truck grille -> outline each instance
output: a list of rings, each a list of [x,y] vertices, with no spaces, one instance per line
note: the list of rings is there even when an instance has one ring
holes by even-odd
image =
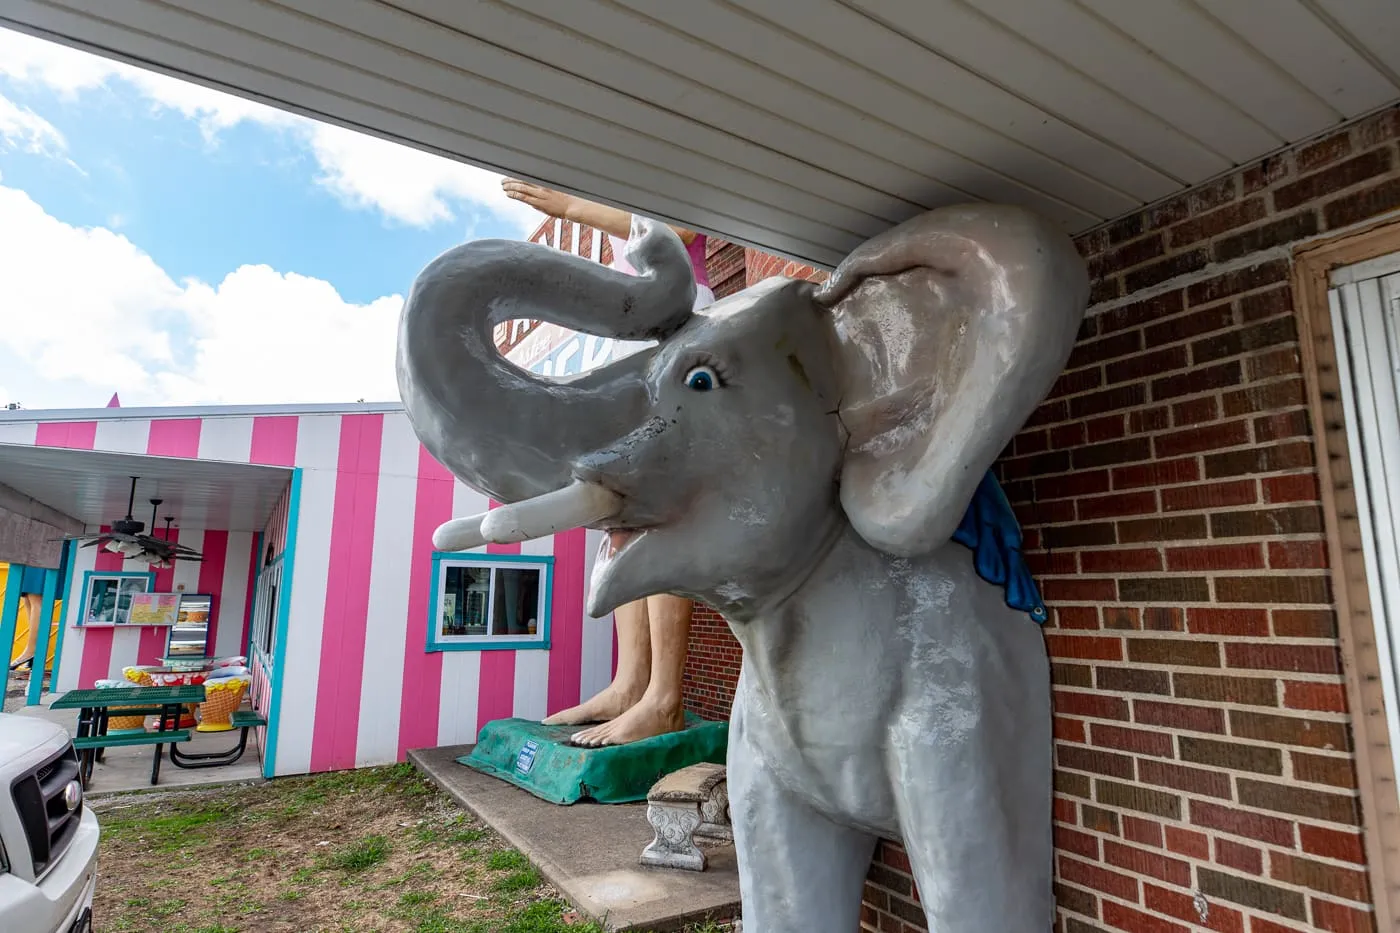
[[[59,754],[32,771],[21,776],[12,783],[12,795],[29,844],[35,877],[41,876],[52,863],[56,862],[71,842],[79,824],[83,806],[80,793],[75,805],[70,808],[66,793],[69,784],[77,781],[79,772],[77,757],[70,744]]]

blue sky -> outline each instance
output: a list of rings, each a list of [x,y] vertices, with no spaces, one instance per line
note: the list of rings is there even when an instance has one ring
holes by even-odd
[[[540,218],[501,193],[497,175],[15,33],[0,31],[0,301],[6,362],[0,365],[0,404],[13,400],[29,408],[101,406],[117,390],[124,404],[154,404],[389,400],[393,397],[393,325],[402,297],[420,267],[445,248],[474,237],[524,237]]]

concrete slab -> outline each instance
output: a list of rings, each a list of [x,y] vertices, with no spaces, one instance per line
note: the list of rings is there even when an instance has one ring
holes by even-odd
[[[93,795],[132,791],[168,790],[262,779],[260,757],[255,737],[250,735],[248,746],[241,758],[231,765],[191,770],[176,767],[169,761],[168,749],[164,749],[158,785],[150,785],[153,746],[107,748],[103,760],[95,764],[89,791]],[[190,741],[182,745],[182,751],[193,753],[222,751],[236,745],[238,732],[200,733],[192,731]],[[15,711],[18,715],[37,716],[62,726],[72,734],[76,734],[77,710],[52,710],[47,707],[55,695],[47,693],[38,706],[27,706]]]
[[[668,933],[707,919],[721,921],[737,917],[740,903],[737,865],[732,844],[705,846],[709,867],[702,872],[643,867],[638,861],[643,848],[654,838],[642,803],[602,805],[584,802],[568,806],[549,804],[506,782],[484,775],[455,761],[473,748],[465,745],[408,751],[409,760],[436,784],[527,856],[574,907],[613,931],[649,931]]]

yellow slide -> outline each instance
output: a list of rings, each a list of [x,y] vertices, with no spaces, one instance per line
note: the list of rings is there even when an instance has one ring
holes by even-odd
[[[27,648],[31,623],[29,619],[25,600],[21,599],[19,605],[15,636],[7,664],[22,656]],[[58,630],[62,617],[61,599],[56,598],[48,643],[45,670],[51,671]],[[9,563],[0,562],[0,607],[3,603],[9,576]]]

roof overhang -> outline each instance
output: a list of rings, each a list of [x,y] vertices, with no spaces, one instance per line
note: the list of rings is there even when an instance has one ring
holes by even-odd
[[[147,524],[147,533],[164,531],[166,515],[174,517],[174,527],[251,532],[262,531],[293,475],[289,468],[12,444],[0,444],[0,475],[11,490],[94,529],[126,515],[133,476],[137,477],[133,517]],[[152,498],[162,498],[154,530],[151,526]]]
[[[969,200],[999,200],[1033,207],[1079,233],[1400,99],[1400,8],[1388,0],[1151,0],[918,0],[725,0],[219,0],[6,0],[0,21],[14,28],[494,170],[522,176],[813,264],[831,266],[864,239],[931,206]]]

